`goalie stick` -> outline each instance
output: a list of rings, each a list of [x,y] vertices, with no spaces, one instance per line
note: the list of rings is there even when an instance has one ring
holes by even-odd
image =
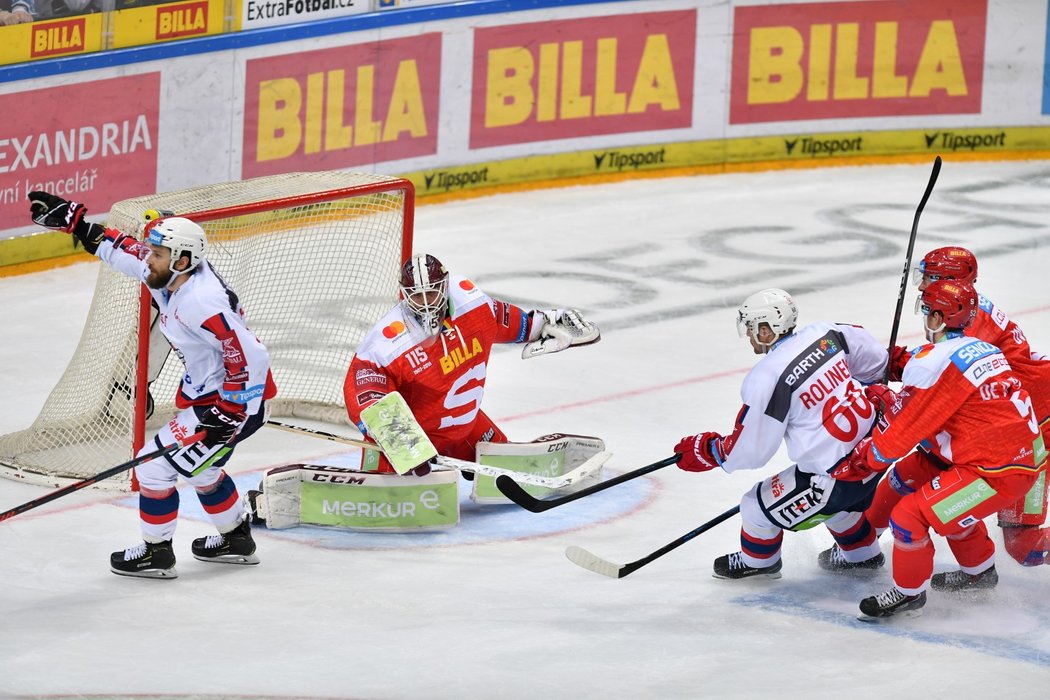
[[[611,457],[611,453],[603,451],[592,456],[570,472],[557,477],[551,477],[514,471],[449,457],[439,456],[432,460],[436,465],[499,478],[504,477],[528,485],[556,489],[573,485],[593,475]],[[268,419],[265,425],[276,428],[368,449],[380,449],[377,444],[360,439],[343,436]]]
[[[917,230],[920,217],[937,181],[942,162],[941,156],[936,156],[927,186],[915,213],[906,254],[906,258],[902,275],[888,347],[888,357],[892,357],[898,333],[914,248],[917,235]],[[884,384],[889,382],[890,363],[888,362],[883,378]]]
[[[0,522],[5,520],[108,478],[151,460],[168,454],[193,444],[206,437],[206,433],[202,431],[154,451],[135,458],[119,465],[107,469],[91,477],[74,483],[48,494],[11,509],[0,514]]]
[[[618,579],[624,577],[721,523],[739,513],[741,507],[737,505],[648,555],[628,564],[619,565],[603,559],[583,548],[575,546],[568,547],[565,552],[567,558],[573,563],[581,567],[605,576]]]
[[[496,485],[500,492],[517,505],[533,513],[539,513],[596,493],[678,462],[681,456],[676,454],[665,459],[594,485],[566,495],[548,499],[539,499],[529,493],[511,478],[505,475],[497,477]]]

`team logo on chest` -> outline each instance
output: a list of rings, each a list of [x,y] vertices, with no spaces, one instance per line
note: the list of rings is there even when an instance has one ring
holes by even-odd
[[[477,337],[470,339],[469,346],[465,343],[461,345],[450,348],[448,354],[440,358],[439,361],[443,374],[448,374],[468,360],[482,354],[483,350],[480,342]]]

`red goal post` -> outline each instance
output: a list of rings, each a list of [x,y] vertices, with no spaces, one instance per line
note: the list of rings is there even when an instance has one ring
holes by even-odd
[[[140,238],[147,209],[168,210],[197,221],[206,229],[209,245],[208,260],[242,300],[249,326],[269,349],[278,396],[268,404],[273,416],[300,416],[333,423],[347,422],[341,386],[350,360],[364,334],[398,298],[399,268],[411,253],[414,215],[414,187],[407,179],[345,172],[283,174],[133,198],[113,205],[105,225]],[[0,437],[0,475],[54,486],[85,478],[132,457],[147,435],[175,415],[174,398],[185,368],[158,331],[150,332],[156,314],[144,286],[102,264],[83,333],[69,365],[30,428]]]

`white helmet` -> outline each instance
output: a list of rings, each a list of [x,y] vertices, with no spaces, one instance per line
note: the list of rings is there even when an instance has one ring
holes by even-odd
[[[776,288],[768,288],[755,293],[745,299],[738,310],[737,327],[739,335],[744,338],[749,332],[756,338],[761,323],[765,323],[777,337],[790,333],[796,326],[798,315],[797,305],[786,291]]]
[[[439,332],[443,322],[449,313],[448,287],[449,277],[447,270],[437,258],[428,254],[419,253],[412,256],[402,267],[400,281],[402,304],[420,323],[429,334],[433,335]]]
[[[169,269],[176,274],[188,272],[194,269],[206,258],[207,250],[207,240],[203,227],[188,219],[180,217],[168,217],[150,223],[147,227],[146,241],[154,245],[165,247],[171,249],[171,258]],[[176,262],[181,258],[183,254],[189,254],[189,265],[187,269],[180,271],[175,269]]]

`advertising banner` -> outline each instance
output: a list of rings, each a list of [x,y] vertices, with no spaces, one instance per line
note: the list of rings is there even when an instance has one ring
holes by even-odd
[[[4,127],[0,133],[0,229],[23,227],[28,223],[26,196],[29,191],[43,189],[66,198],[87,203],[93,212],[103,213],[117,200],[156,192],[157,152],[160,74],[152,73],[72,84],[67,86],[0,94],[0,113],[5,115]],[[69,109],[56,109],[55,105],[68,105]]]
[[[675,11],[508,25],[475,30],[470,144],[474,148],[594,135],[690,127],[692,123],[694,59],[696,50],[696,10]]]
[[[224,0],[190,0],[186,2],[168,3],[144,7],[121,10],[112,14],[112,29],[111,48],[121,48],[222,33],[225,29],[224,25],[225,5]]]
[[[372,11],[371,0],[241,0],[242,11],[239,29],[253,29],[348,16]]]
[[[244,178],[300,170],[338,169],[436,153],[441,65],[441,34],[431,33],[410,37],[253,60],[246,63],[245,113],[242,173]]]
[[[0,65],[10,64],[96,52],[102,49],[103,15],[97,13],[54,20],[0,27]]]
[[[931,114],[980,113],[984,69],[987,0],[927,0],[923,2],[873,1],[735,7],[732,55],[730,124],[793,120]]]

